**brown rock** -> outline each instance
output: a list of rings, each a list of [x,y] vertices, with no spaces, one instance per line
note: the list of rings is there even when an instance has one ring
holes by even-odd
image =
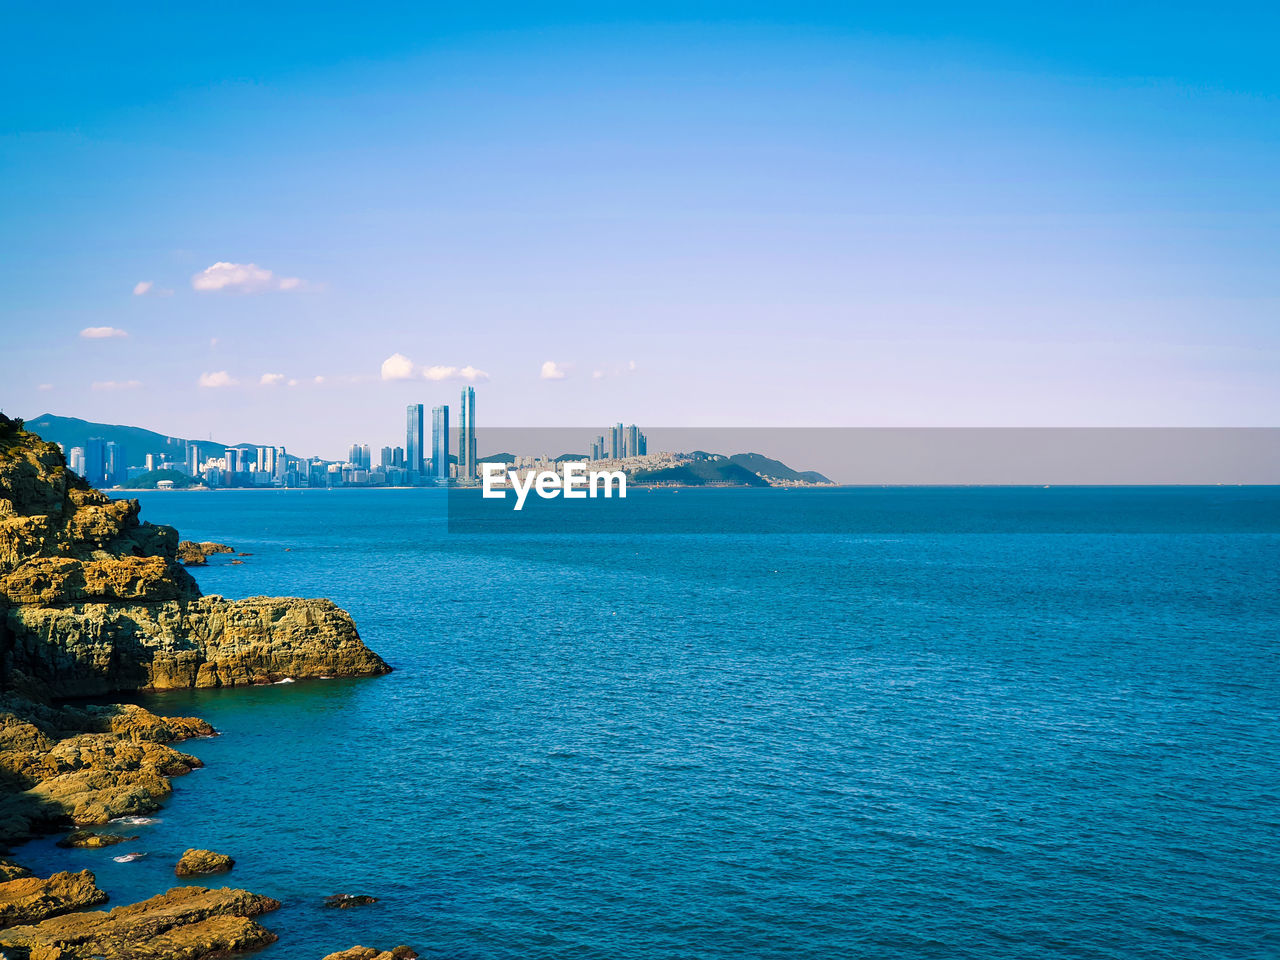
[[[89,870],[76,873],[62,872],[45,879],[29,876],[0,883],[0,928],[23,924],[37,923],[46,919],[106,902],[108,896],[96,886],[95,877]]]
[[[118,844],[124,842],[139,839],[135,836],[127,837],[115,834],[103,833],[97,833],[90,831],[74,831],[57,842],[57,846],[63,848],[101,848]]]
[[[185,877],[223,873],[232,869],[235,863],[234,859],[229,856],[202,849],[189,849],[184,852],[175,868],[176,876]]]
[[[52,918],[39,923],[0,931],[0,946],[29,950],[32,960],[40,956],[60,960],[88,960],[95,957],[110,960],[200,960],[265,946],[278,939],[253,919],[280,906],[278,901],[241,890],[179,887],[139,903],[118,907],[108,912],[90,912]]]
[[[378,902],[377,898],[367,895],[336,894],[324,898],[324,906],[332,908],[347,909],[354,907],[374,904]]]
[[[414,960],[419,956],[414,950],[407,946],[402,945],[387,951],[380,951],[375,948],[356,946],[344,951],[337,952],[326,956],[323,960]]]

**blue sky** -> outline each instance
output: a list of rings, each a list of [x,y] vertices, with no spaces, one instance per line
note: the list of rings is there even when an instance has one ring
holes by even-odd
[[[703,5],[484,6],[460,12],[419,5],[234,5],[8,9],[0,53],[0,319],[5,337],[0,398],[5,412],[66,414],[335,456],[354,442],[397,442],[406,401],[454,402],[462,383],[475,383],[482,424],[589,426],[623,420],[655,425],[1275,425],[1280,401],[1280,68],[1273,53],[1280,15],[1262,6],[1080,6],[1057,12],[1010,6]]]

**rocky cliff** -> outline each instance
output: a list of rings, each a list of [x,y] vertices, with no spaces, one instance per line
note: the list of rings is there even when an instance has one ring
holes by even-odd
[[[107,498],[66,468],[61,452],[0,413],[0,848],[66,825],[88,826],[155,811],[171,792],[170,779],[202,765],[168,744],[216,732],[199,718],[161,718],[138,706],[69,706],[57,699],[125,691],[268,683],[286,678],[374,676],[391,669],[362,643],[351,617],[326,600],[256,597],[238,601],[203,595],[179,560],[177,531],[138,520],[139,502]],[[42,960],[210,958],[264,946],[276,938],[254,919],[280,904],[242,890],[186,887],[106,912],[80,912],[108,899],[89,870],[38,878],[14,862],[0,859],[0,956]]]
[[[23,430],[20,422],[0,416],[0,679],[6,686],[61,697],[98,695],[115,691],[269,683],[288,677],[370,676],[388,672],[389,667],[363,644],[349,615],[328,601],[291,598],[258,598],[236,601],[204,595],[178,559],[178,534],[173,528],[140,521],[137,500],[112,500],[69,471],[58,448]]]

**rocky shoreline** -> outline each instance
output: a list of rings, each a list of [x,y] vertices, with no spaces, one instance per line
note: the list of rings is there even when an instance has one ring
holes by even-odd
[[[217,732],[201,719],[160,717],[137,705],[74,706],[64,699],[135,691],[273,683],[288,678],[371,677],[392,669],[362,643],[351,616],[327,600],[256,597],[238,601],[203,595],[183,565],[229,549],[216,544],[182,544],[173,528],[138,521],[138,501],[109,499],[68,470],[59,448],[23,430],[21,422],[0,415],[0,847],[5,850],[36,835],[72,829],[65,846],[105,846],[124,838],[85,830],[123,816],[141,816],[157,811],[172,791],[171,780],[203,765],[172,745]],[[257,919],[280,906],[275,899],[234,888],[177,887],[136,904],[85,912],[108,901],[88,869],[39,879],[13,860],[0,859],[0,957],[18,960],[201,960],[261,948],[277,939]],[[218,853],[190,850],[175,871],[182,876],[226,871],[235,861]],[[383,952],[358,946],[326,960],[402,960],[416,955],[406,946]]]

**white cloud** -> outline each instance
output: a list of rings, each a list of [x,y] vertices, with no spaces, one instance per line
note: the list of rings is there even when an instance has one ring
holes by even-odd
[[[38,385],[37,389],[40,391],[49,391],[53,389],[53,385],[48,383],[43,383]]]
[[[234,386],[238,385],[238,381],[230,376],[228,372],[224,371],[208,372],[201,374],[198,381],[199,387],[210,388],[217,388]]]
[[[422,372],[425,378],[433,381],[458,380],[469,382],[487,381],[489,377],[488,373],[473,366],[469,365],[461,367],[442,365],[437,365],[425,368]]]
[[[252,263],[242,264],[220,261],[193,276],[191,281],[193,289],[200,292],[206,292],[226,290],[243,293],[255,293],[271,291],[290,291],[300,289],[303,281],[295,277],[279,277],[269,270]]]
[[[598,370],[598,369],[592,372],[592,379],[602,379],[606,376],[603,370]]]
[[[275,385],[285,381],[285,375],[280,373],[264,373],[259,380],[260,385]]]
[[[161,288],[155,286],[153,281],[141,281],[134,285],[133,292],[134,296],[154,296],[165,297],[170,296],[174,293],[171,289]]]
[[[92,383],[92,389],[98,391],[108,391],[134,389],[142,386],[141,382],[137,380],[130,380],[126,381],[97,381]]]
[[[631,371],[635,371],[637,368],[636,362],[634,360],[630,360],[628,364],[628,369]]]
[[[567,375],[565,370],[558,364],[554,361],[548,360],[542,364],[540,377],[543,379],[550,380],[560,380],[565,379]]]
[[[313,378],[313,382],[316,384],[323,384],[325,381],[325,377],[322,375],[318,375]]]
[[[211,348],[217,347],[219,342],[219,338],[213,336],[210,340],[209,344]]]
[[[381,366],[381,379],[385,381],[409,379],[414,376],[414,364],[409,358],[397,352],[384,360]]]
[[[127,332],[122,329],[109,326],[101,326],[97,327],[88,327],[80,331],[80,337],[88,339],[122,338],[128,336]]]
[[[288,387],[296,387],[299,381],[296,379],[289,379],[287,383]]]

